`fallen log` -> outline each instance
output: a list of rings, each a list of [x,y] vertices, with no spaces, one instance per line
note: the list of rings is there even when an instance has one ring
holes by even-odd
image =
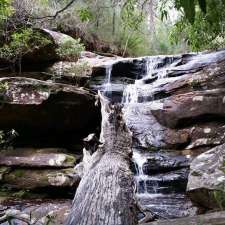
[[[135,198],[133,174],[130,169],[132,150],[131,152],[132,137],[123,120],[122,111],[122,107],[119,105],[112,105],[104,98],[99,93],[102,109],[102,128],[100,140],[101,144],[98,149],[88,160],[83,159],[83,164],[85,161],[83,176],[76,192],[72,207],[71,212],[65,225],[134,225],[138,224],[137,217],[137,208]]]

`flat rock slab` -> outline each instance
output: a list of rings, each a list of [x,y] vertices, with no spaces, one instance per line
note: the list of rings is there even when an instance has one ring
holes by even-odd
[[[225,223],[225,211],[221,211],[221,212],[212,213],[203,215],[196,216],[183,218],[179,219],[167,220],[154,222],[143,224],[141,225],[224,225]]]
[[[77,186],[79,183],[80,179],[78,175],[74,174],[73,168],[63,169],[54,169],[56,170],[50,169],[52,170],[46,169],[13,169],[9,167],[0,167],[0,182],[6,186],[15,189],[21,189],[30,190],[40,188],[58,188],[69,187],[73,188]]]
[[[7,150],[3,150],[1,151],[0,162],[0,166],[26,167],[33,167],[37,168],[48,167],[55,168],[53,167],[59,168],[63,168],[74,167],[74,166],[76,162],[76,156],[74,155],[63,153],[66,151],[63,149],[54,149],[38,149],[26,148],[22,148],[20,149]]]

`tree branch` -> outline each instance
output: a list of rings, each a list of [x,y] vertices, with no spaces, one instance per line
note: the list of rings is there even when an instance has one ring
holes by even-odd
[[[50,15],[41,17],[38,17],[32,18],[37,20],[48,19],[54,19],[61,13],[70,7],[76,0],[71,0],[68,4],[61,9],[57,11],[56,12],[54,15]]]

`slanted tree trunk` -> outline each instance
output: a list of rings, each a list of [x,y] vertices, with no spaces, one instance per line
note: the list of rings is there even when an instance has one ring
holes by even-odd
[[[76,193],[68,220],[67,220],[66,225],[137,225],[137,212],[136,203],[134,197],[134,186],[133,175],[130,169],[131,159],[131,135],[126,126],[123,119],[120,105],[111,105],[104,99],[100,95],[102,107],[102,129],[100,141],[103,143],[92,156],[88,164],[84,165],[84,173]]]

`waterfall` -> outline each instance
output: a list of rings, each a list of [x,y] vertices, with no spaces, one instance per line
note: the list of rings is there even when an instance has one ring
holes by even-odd
[[[137,189],[137,193],[147,193],[147,187],[146,185],[147,175],[144,174],[143,167],[144,163],[146,163],[147,159],[139,152],[134,150],[133,153],[133,160],[135,164],[135,169],[136,173],[135,178]]]
[[[159,215],[162,215],[167,218],[171,218],[183,216],[187,211],[185,195],[176,193],[171,180],[177,174],[170,175],[164,174],[159,171],[156,173],[152,173],[151,170],[146,170],[147,167],[151,168],[151,159],[158,160],[153,157],[157,157],[157,153],[153,153],[147,150],[143,150],[139,146],[135,145],[133,148],[133,159],[135,170],[135,174],[134,178],[136,185],[136,196],[139,204],[149,209]],[[141,116],[145,115],[139,112],[139,106],[141,112],[141,109],[146,102],[150,103],[152,107],[161,107],[160,103],[154,101],[154,88],[164,84],[169,81],[173,80],[178,78],[168,78],[168,71],[173,67],[176,62],[176,59],[163,56],[159,56],[155,57],[146,57],[146,73],[142,75],[142,78],[134,81],[134,84],[130,84],[125,87],[123,94],[122,102],[124,105],[124,115],[125,119],[131,128],[135,123],[135,126],[141,126],[145,127],[145,124],[139,123],[140,119],[136,118],[130,119],[131,115]],[[162,133],[157,136],[153,136],[154,141],[160,141]],[[151,132],[144,129],[143,130],[146,134],[151,136]],[[135,110],[135,114],[131,114],[133,109]],[[145,119],[143,121],[148,122],[150,121]],[[146,128],[150,129],[152,128],[148,127]]]
[[[155,174],[151,169],[151,162],[156,163],[154,166],[161,162],[157,152],[152,152],[149,150],[144,150],[142,147],[150,143],[154,146],[160,146],[160,142],[162,138],[163,132],[157,126],[149,115],[150,108],[145,108],[144,104],[151,104],[151,107],[162,107],[161,103],[154,100],[154,94],[159,86],[168,82],[172,82],[177,79],[176,77],[172,78],[168,76],[170,70],[179,62],[176,57],[160,56],[144,57],[146,64],[145,74],[140,74],[141,79],[136,79],[133,84],[123,84],[124,89],[120,88],[123,92],[122,100],[123,106],[124,118],[128,127],[135,133],[133,134],[134,140],[138,137],[140,131],[144,133],[138,141],[138,142],[133,143],[133,160],[135,171],[134,178],[136,185],[136,198],[140,205],[153,212],[166,218],[180,217],[188,214],[188,207],[190,206],[184,192],[180,192],[179,187],[176,187],[176,180],[180,173],[166,171],[166,172],[157,168]],[[106,74],[101,85],[101,91],[113,102],[117,93],[115,88],[118,83],[122,84],[122,81],[115,83],[115,77],[112,78],[112,65],[106,65]],[[159,129],[158,133],[151,132],[152,129]],[[141,129],[133,130],[132,127],[141,127]],[[162,153],[163,157],[166,153]],[[161,164],[162,168],[165,164]],[[152,128],[151,125],[155,126]]]
[[[155,183],[155,181],[151,182],[154,183],[153,187],[150,194],[147,185],[148,180],[149,182],[149,176],[144,173],[143,168],[144,164],[147,163],[147,156],[136,149],[134,149],[133,152],[133,161],[135,165],[135,169],[136,173],[134,178],[135,178],[136,185],[137,189],[136,191],[137,195],[142,196],[146,196],[148,197],[157,193],[158,184],[157,180]]]
[[[149,85],[145,85],[146,81],[150,81],[152,82],[156,79],[161,80],[159,79],[163,79],[167,77],[167,71],[168,67],[173,63],[172,59],[170,59],[168,64],[161,61],[166,57],[164,56],[156,56],[158,57],[152,56],[154,57],[147,57],[146,60],[146,74],[144,74],[142,79],[138,80],[137,81],[136,79],[134,84],[127,85],[123,93],[122,102],[122,103],[126,104],[131,103],[139,103],[141,98],[142,99],[141,101],[145,101],[144,96],[142,96],[142,93],[145,93],[146,89],[149,89]]]
[[[111,65],[106,65],[106,76],[105,81],[103,85],[103,90],[104,94],[108,96],[109,95],[111,95],[112,90],[111,77],[112,69],[112,65],[110,64]]]

